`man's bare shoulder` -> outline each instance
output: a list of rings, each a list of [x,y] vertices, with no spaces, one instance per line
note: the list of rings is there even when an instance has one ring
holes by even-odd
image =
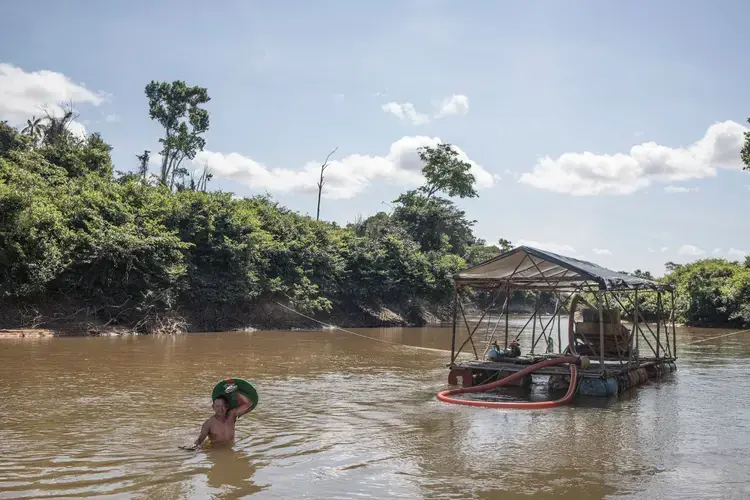
[[[210,428],[214,426],[218,421],[218,419],[214,416],[210,416],[212,417],[207,418],[203,425],[208,427]]]

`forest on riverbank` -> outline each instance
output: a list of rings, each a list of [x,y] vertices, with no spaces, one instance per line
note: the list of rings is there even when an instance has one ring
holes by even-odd
[[[150,150],[134,156],[134,171],[116,171],[110,155],[112,148],[98,133],[78,137],[69,127],[76,117],[73,105],[41,118],[31,117],[24,128],[0,124],[0,328],[68,328],[93,333],[119,329],[142,333],[237,329],[246,327],[283,328],[311,326],[311,321],[284,308],[281,303],[310,317],[344,326],[417,325],[449,318],[453,273],[494,256],[513,245],[505,239],[491,245],[473,235],[473,223],[453,200],[477,196],[469,163],[463,161],[449,143],[420,149],[425,185],[400,194],[390,210],[342,226],[288,210],[269,197],[235,198],[232,193],[209,190],[211,171],[190,172],[185,166],[204,146],[210,118],[203,105],[210,100],[206,89],[178,82],[152,82],[145,88],[151,117],[163,127],[157,173],[150,172]],[[677,287],[677,320],[698,325],[750,325],[750,263],[706,258],[686,265],[669,264],[665,279]],[[321,166],[318,199],[325,186],[325,164]],[[512,302],[521,305],[530,298],[519,292]]]

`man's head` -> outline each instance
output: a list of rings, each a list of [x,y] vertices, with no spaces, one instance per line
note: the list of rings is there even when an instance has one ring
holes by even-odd
[[[214,400],[212,406],[216,416],[221,417],[225,416],[228,408],[228,404],[227,400],[224,396],[220,396]]]

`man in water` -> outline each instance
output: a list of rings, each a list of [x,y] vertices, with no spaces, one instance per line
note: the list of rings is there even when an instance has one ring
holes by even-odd
[[[204,422],[199,436],[191,447],[187,448],[194,450],[199,448],[202,444],[204,440],[208,437],[213,445],[226,444],[230,444],[234,441],[235,433],[235,425],[237,418],[252,410],[253,404],[245,395],[237,391],[236,394],[239,405],[232,409],[228,410],[228,401],[225,396],[221,396],[215,399],[212,406],[215,414]]]

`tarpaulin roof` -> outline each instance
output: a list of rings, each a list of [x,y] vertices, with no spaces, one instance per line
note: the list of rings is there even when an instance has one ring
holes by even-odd
[[[529,289],[571,291],[583,286],[592,286],[600,290],[630,290],[645,289],[659,291],[668,291],[673,289],[671,285],[641,278],[610,270],[593,263],[525,246],[521,246],[454,275],[454,283],[459,286],[466,285],[477,287],[495,287],[506,284],[515,289]]]

